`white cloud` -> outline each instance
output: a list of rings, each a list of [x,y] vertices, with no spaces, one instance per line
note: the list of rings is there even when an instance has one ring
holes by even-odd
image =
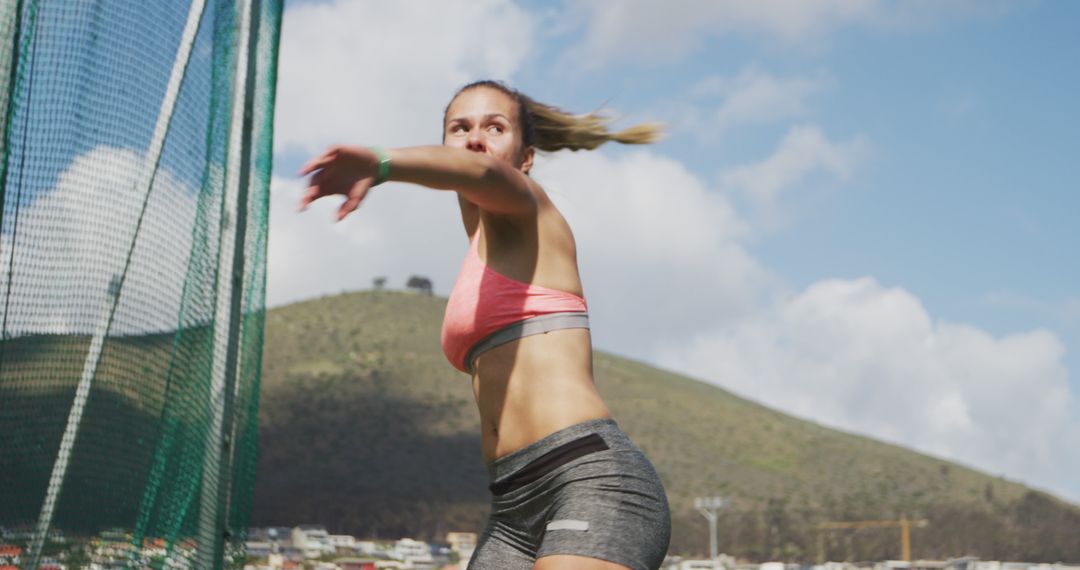
[[[660,359],[666,366],[707,379],[771,406],[825,424],[885,439],[994,472],[1005,473],[1065,494],[1075,494],[1069,475],[1080,467],[1072,447],[1080,433],[1080,423],[1070,415],[1073,399],[1063,362],[1064,348],[1056,336],[1042,329],[998,338],[968,325],[934,322],[916,297],[899,288],[886,288],[871,279],[822,281],[758,314],[717,328],[686,345],[671,344]]]
[[[341,200],[327,198],[315,203],[305,212],[297,213],[297,205],[303,184],[300,180],[275,177],[271,184],[270,238],[268,245],[268,263],[267,304],[273,306],[323,295],[370,288],[375,277],[388,277],[387,287],[401,289],[410,275],[420,275],[432,279],[437,294],[448,295],[465,252],[467,243],[454,194],[389,183],[374,189],[358,210],[339,223],[332,221]]]
[[[823,89],[828,80],[823,75],[779,77],[761,70],[754,66],[749,66],[734,77],[715,75],[702,80],[690,90],[691,98],[698,100],[722,99],[718,106],[704,110],[700,108],[708,103],[697,104],[692,115],[692,130],[714,138],[731,127],[740,124],[770,122],[802,116],[806,113],[805,100]]]
[[[644,151],[635,151],[615,160],[602,153],[564,153],[555,158],[540,161],[534,171],[574,229],[578,244],[579,262],[594,324],[594,337],[600,347],[625,354],[648,355],[658,338],[684,338],[718,320],[741,314],[756,304],[759,293],[770,286],[772,278],[738,242],[749,230],[721,193],[709,189],[679,162]]]
[[[586,69],[596,68],[613,61],[652,65],[674,61],[696,50],[711,36],[739,35],[803,49],[813,47],[830,34],[847,26],[860,26],[880,30],[923,28],[951,19],[982,15],[996,15],[1016,7],[1004,2],[979,2],[972,0],[958,0],[950,2],[889,2],[885,0],[805,0],[798,2],[783,0],[759,0],[752,2],[737,0],[671,0],[662,3],[643,0],[607,0],[588,3],[568,2],[562,18],[572,18],[586,28],[582,40],[568,48],[564,56],[565,63]]]
[[[664,3],[610,0],[594,2],[571,11],[586,27],[582,41],[568,48],[565,59],[583,68],[594,68],[611,61],[631,61],[647,64],[656,64],[674,61],[697,49],[708,36],[735,33],[757,36],[775,37],[785,42],[797,42],[815,38],[835,27],[872,18],[876,3],[859,0],[815,0],[793,3],[776,0],[760,0],[756,2],[681,0],[673,0]]]
[[[130,150],[100,146],[75,159],[58,177],[56,185],[20,211],[17,234],[5,234],[0,248],[5,253],[0,290],[18,300],[7,317],[7,333],[90,333],[101,321],[111,280],[123,270],[147,189],[135,187],[143,164],[142,155]],[[167,169],[159,166],[111,330],[116,333],[156,332],[175,328],[190,251],[196,204],[194,192]],[[10,283],[7,275],[14,264]]]
[[[831,142],[820,129],[813,125],[796,125],[789,130],[772,156],[760,162],[732,168],[721,174],[721,184],[726,189],[740,191],[750,196],[761,205],[770,206],[775,202],[780,192],[799,183],[815,171],[822,170],[841,180],[848,180],[857,164],[865,157],[870,147],[865,137],[857,136],[842,142]]]
[[[305,4],[290,8],[284,15],[280,52],[276,107],[275,152],[296,151],[310,154],[336,143],[399,145],[438,142],[443,110],[455,88],[479,78],[508,78],[518,69],[532,47],[533,23],[526,13],[507,0],[483,0],[427,2],[354,2],[341,0],[331,3]]]

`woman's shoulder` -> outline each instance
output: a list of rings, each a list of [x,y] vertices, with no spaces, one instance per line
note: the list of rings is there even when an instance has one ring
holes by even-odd
[[[509,239],[516,240],[528,238],[546,242],[550,240],[563,241],[568,239],[572,241],[572,231],[564,216],[539,185],[536,185],[537,194],[537,210],[529,216],[495,214],[481,210],[480,217],[487,234],[496,238],[500,236]]]

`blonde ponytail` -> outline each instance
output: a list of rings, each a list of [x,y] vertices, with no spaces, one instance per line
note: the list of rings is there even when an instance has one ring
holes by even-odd
[[[659,123],[649,123],[639,124],[617,132],[611,132],[608,127],[611,118],[595,111],[584,115],[574,115],[552,106],[541,103],[522,95],[527,111],[531,118],[536,148],[543,151],[555,151],[563,149],[578,150],[592,150],[609,141],[625,144],[649,144],[658,141],[662,134],[663,125]]]

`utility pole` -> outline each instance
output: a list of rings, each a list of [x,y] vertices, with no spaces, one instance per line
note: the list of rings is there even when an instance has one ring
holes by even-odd
[[[694,501],[694,507],[709,521],[710,545],[710,555],[712,562],[713,569],[718,570],[717,522],[720,509],[724,508],[728,504],[728,500],[718,496],[710,497],[697,497]]]

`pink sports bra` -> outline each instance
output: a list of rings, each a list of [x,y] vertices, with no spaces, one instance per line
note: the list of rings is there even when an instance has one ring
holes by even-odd
[[[442,347],[447,358],[456,368],[471,374],[474,359],[482,352],[522,337],[567,328],[588,328],[587,305],[583,297],[566,292],[519,281],[505,276],[486,266],[477,253],[477,238],[470,240],[469,249],[447,304],[441,334]]]

